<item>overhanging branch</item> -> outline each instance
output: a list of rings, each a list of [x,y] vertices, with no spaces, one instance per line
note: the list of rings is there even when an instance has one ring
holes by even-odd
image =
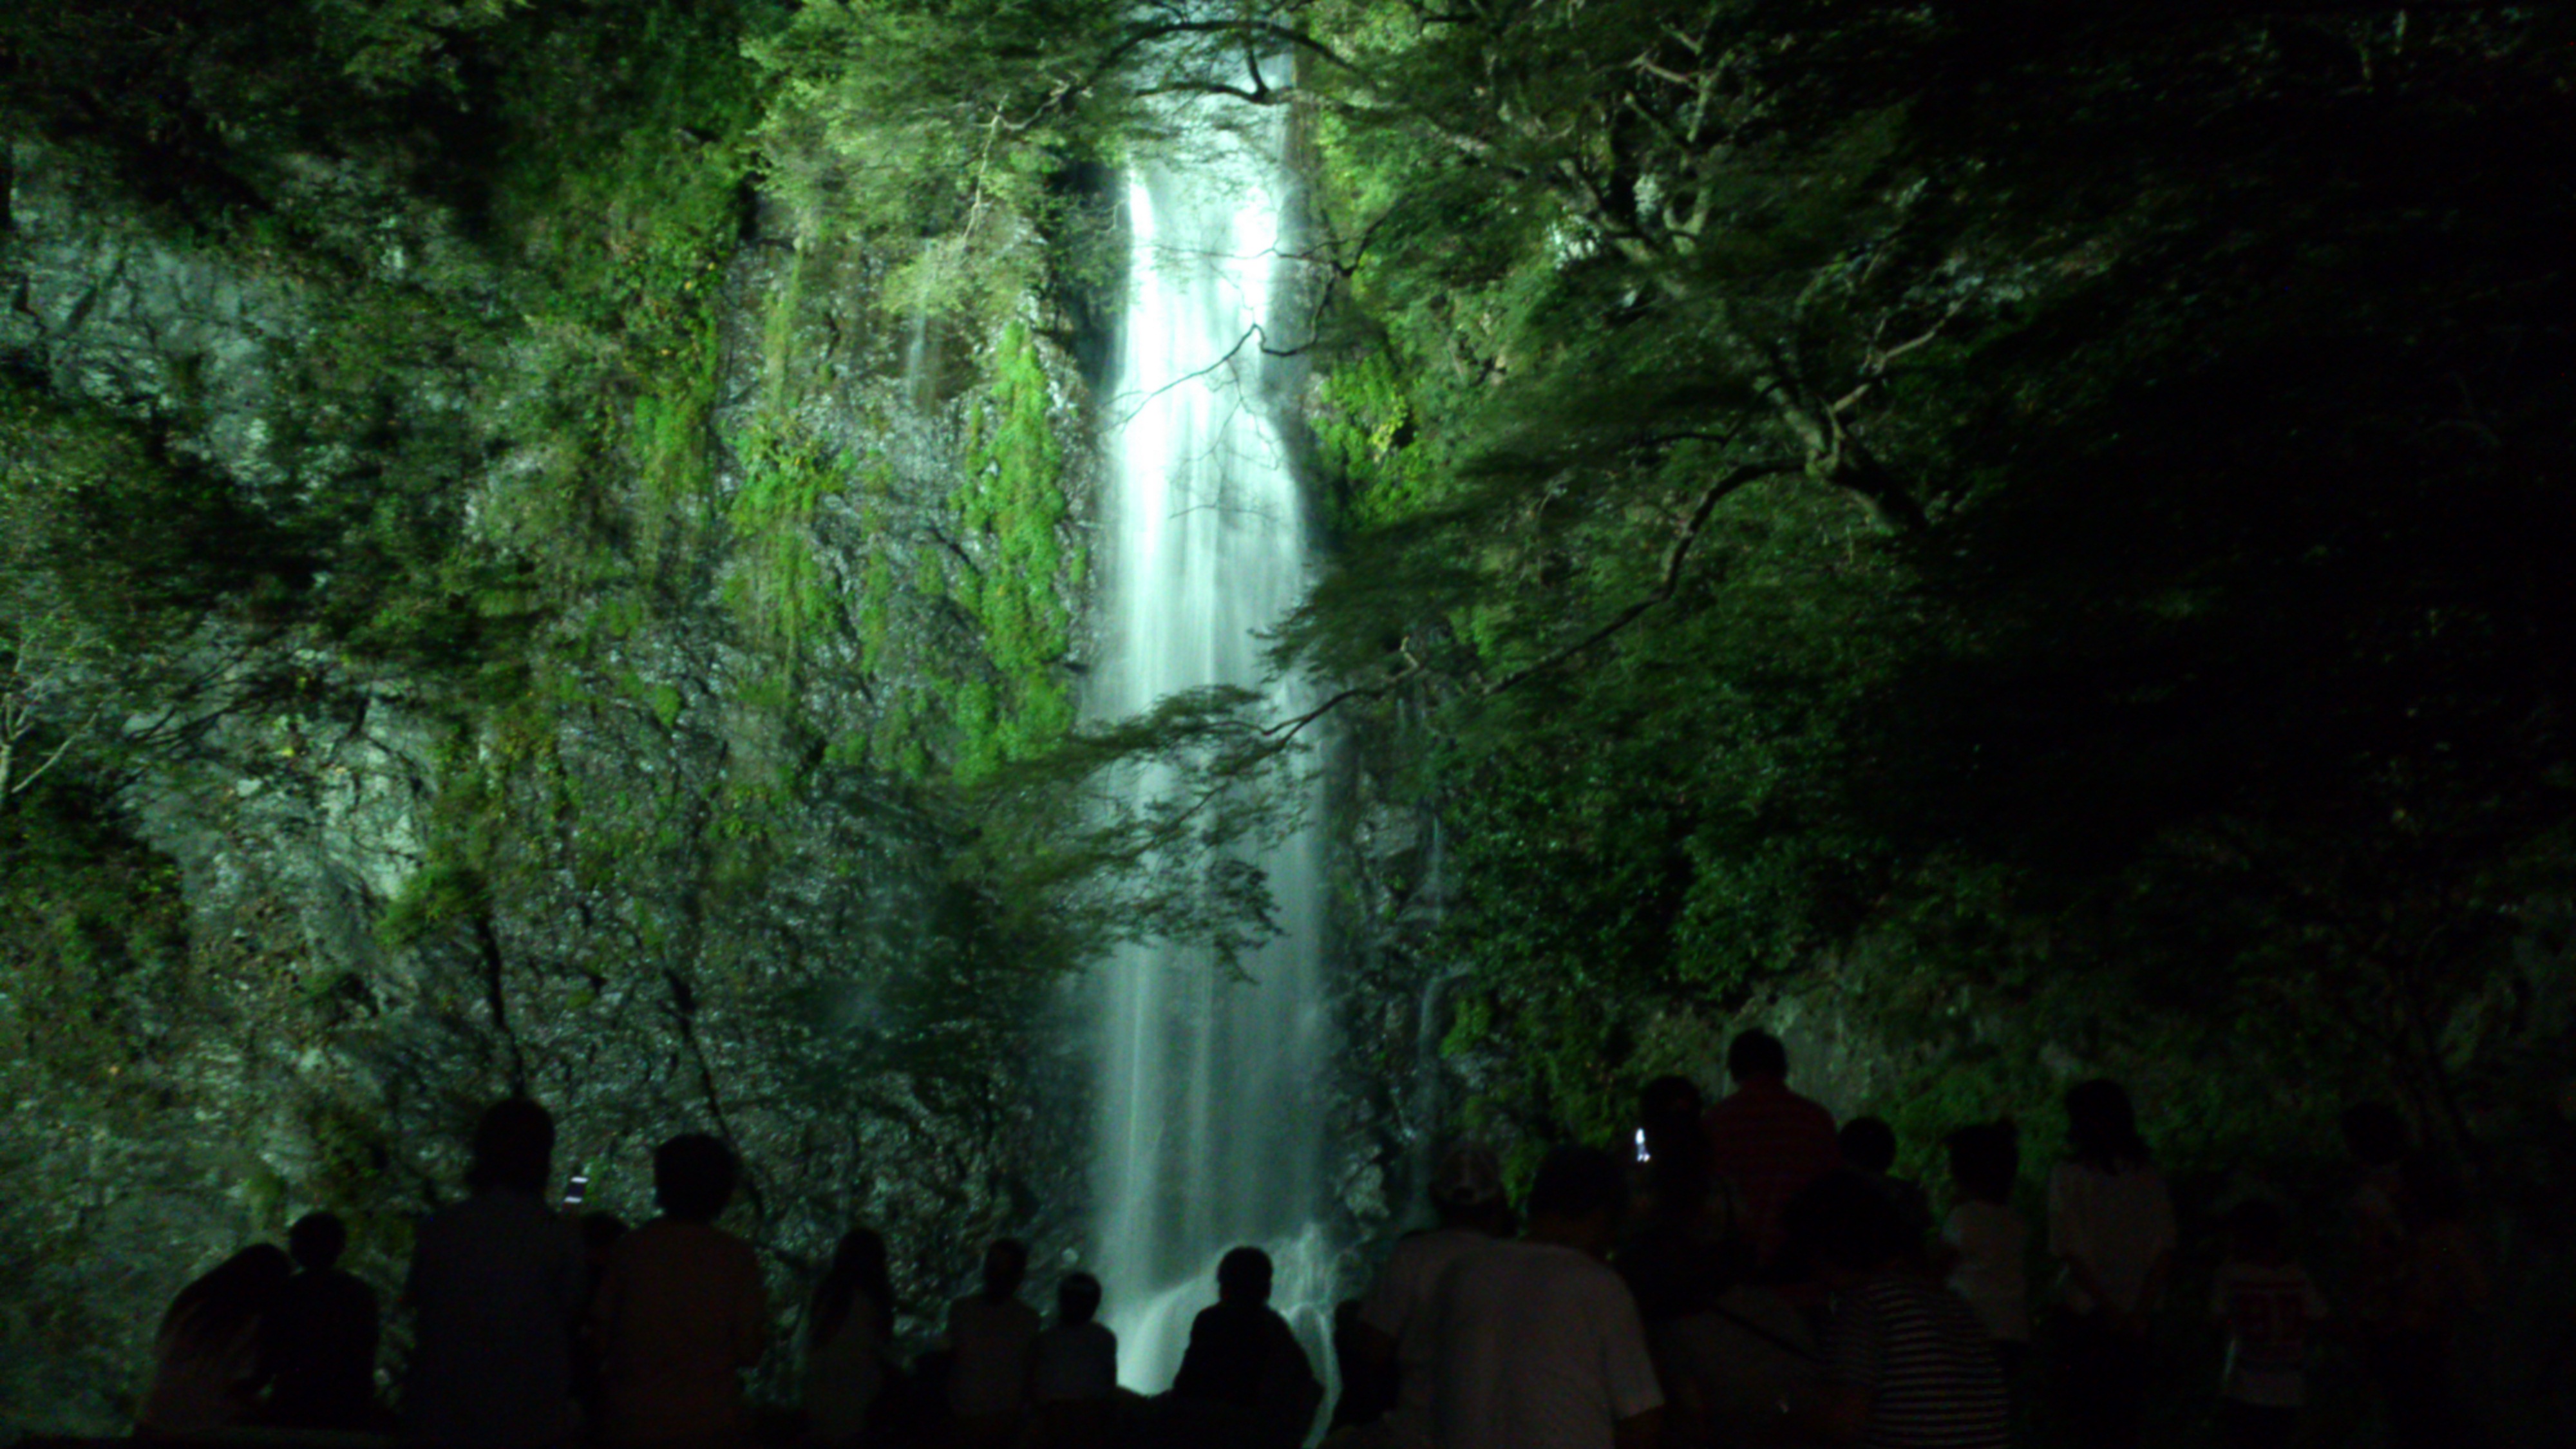
[[[1704,493],[1686,523],[1667,550],[1661,578],[1656,588],[1626,607],[1588,635],[1508,675],[1481,691],[1488,697],[1499,695],[1570,661],[1620,633],[1677,592],[1691,552],[1719,504],[1732,493],[1761,478],[1802,471],[1803,464],[1792,462],[1765,462],[1739,466],[1719,478]]]

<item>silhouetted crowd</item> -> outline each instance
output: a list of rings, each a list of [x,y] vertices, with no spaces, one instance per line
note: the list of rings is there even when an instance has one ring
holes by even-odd
[[[2011,1121],[1965,1124],[1944,1138],[1951,1189],[1942,1215],[1920,1185],[1896,1176],[1897,1134],[1874,1117],[1843,1122],[1789,1088],[1786,1049],[1767,1033],[1745,1032],[1729,1049],[1732,1092],[1713,1104],[1678,1076],[1646,1087],[1632,1146],[1563,1146],[1546,1157],[1517,1213],[1493,1152],[1465,1143],[1444,1154],[1429,1186],[1439,1225],[1400,1240],[1367,1295],[1338,1309],[1331,1347],[1343,1388],[1328,1425],[1317,1423],[1327,1393],[1303,1344],[1271,1302],[1273,1263],[1255,1246],[1226,1253],[1172,1385],[1151,1400],[1123,1390],[1096,1278],[1066,1274],[1052,1325],[1022,1299],[1029,1249],[1007,1238],[987,1247],[978,1290],[948,1305],[942,1345],[906,1363],[897,1356],[888,1244],[866,1227],[843,1236],[803,1315],[798,1408],[756,1418],[743,1379],[770,1351],[771,1314],[753,1248],[715,1224],[738,1185],[736,1154],[712,1135],[677,1136],[654,1153],[655,1220],[636,1228],[546,1198],[556,1134],[546,1110],[521,1098],[494,1105],[476,1127],[465,1197],[419,1224],[402,1301],[413,1335],[396,1414],[377,1390],[378,1295],[338,1266],[348,1233],[326,1212],[296,1222],[286,1248],[251,1246],[186,1287],[163,1318],[137,1434],[165,1438],[253,1428],[382,1435],[455,1446],[939,1446],[943,1449],[1292,1449],[1323,1431],[1334,1449],[1681,1449],[1816,1445],[2003,1449],[2043,1404],[2061,1442],[2100,1449],[2135,1445],[2152,1388],[2150,1322],[2172,1288],[2178,1236],[2173,1200],[2118,1084],[2088,1080],[2065,1096],[2068,1152],[2047,1179],[2044,1257],[2059,1279],[2043,1296],[2027,1280],[2028,1229],[2013,1205],[2020,1146]],[[2452,1327],[2484,1291],[2455,1178],[2411,1147],[2400,1115],[2365,1103],[2342,1123],[2357,1175],[2347,1205],[2355,1271],[2340,1309],[2330,1307],[2293,1253],[2289,1211],[2262,1195],[2234,1203],[2208,1309],[2228,1343],[2215,1420],[2225,1445],[2287,1448],[2299,1439],[2311,1342],[2333,1332],[2357,1344],[2400,1449],[2475,1442],[2450,1395]]]

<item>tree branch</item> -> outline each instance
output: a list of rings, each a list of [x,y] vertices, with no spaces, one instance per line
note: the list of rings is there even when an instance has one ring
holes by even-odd
[[[1667,551],[1662,576],[1658,586],[1581,639],[1513,672],[1481,692],[1488,697],[1500,695],[1585,653],[1629,627],[1655,607],[1671,598],[1678,590],[1691,551],[1721,501],[1748,484],[1768,476],[1801,471],[1803,465],[1792,462],[1767,462],[1740,466],[1726,473],[1704,493],[1692,514]]]

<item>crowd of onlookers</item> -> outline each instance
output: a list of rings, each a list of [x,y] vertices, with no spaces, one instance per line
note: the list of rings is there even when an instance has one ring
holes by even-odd
[[[886,1242],[863,1227],[842,1238],[802,1315],[797,1410],[755,1419],[744,1377],[770,1350],[771,1314],[753,1249],[715,1224],[737,1187],[736,1155],[714,1136],[682,1135],[654,1153],[655,1220],[636,1228],[547,1201],[555,1127],[535,1102],[500,1102],[476,1128],[466,1196],[420,1224],[402,1297],[412,1340],[397,1416],[378,1395],[378,1296],[338,1265],[347,1232],[329,1213],[296,1222],[286,1248],[249,1247],[184,1289],[165,1315],[137,1432],[168,1437],[248,1426],[384,1434],[433,1445],[530,1446],[940,1445],[966,1449],[1093,1449],[1110,1445],[1290,1449],[1322,1433],[1338,1449],[1714,1449],[1734,1445],[2007,1446],[2041,1422],[2055,1441],[2097,1449],[2135,1445],[2152,1397],[2194,1392],[2155,1378],[2150,1323],[2176,1286],[2177,1213],[2123,1089],[2101,1079],[2066,1094],[2067,1155],[2050,1170],[2040,1254],[2014,1202],[2020,1147],[2011,1121],[1966,1124],[1946,1136],[1947,1211],[1895,1171],[1897,1134],[1874,1117],[1843,1122],[1790,1089],[1783,1045],[1750,1031],[1728,1053],[1734,1090],[1714,1104],[1677,1076],[1647,1086],[1633,1144],[1551,1152],[1516,1210],[1494,1154],[1470,1143],[1449,1150],[1429,1184],[1438,1226],[1400,1240],[1365,1297],[1340,1307],[1330,1349],[1342,1388],[1328,1422],[1314,1359],[1270,1301],[1272,1262],[1256,1247],[1228,1252],[1170,1389],[1148,1400],[1119,1388],[1117,1338],[1098,1320],[1102,1285],[1079,1271],[1061,1278],[1053,1324],[1022,1300],[1029,1250],[1011,1239],[989,1245],[977,1290],[949,1305],[939,1348],[901,1361]],[[2227,1343],[2214,1423],[2228,1447],[2297,1443],[2312,1341],[2331,1332],[2356,1345],[2400,1449],[2476,1442],[2450,1395],[2449,1339],[2460,1314],[2484,1292],[2455,1177],[2415,1150],[2394,1109],[2372,1103],[2348,1110],[2350,1282],[2331,1307],[2293,1253],[2290,1215],[2277,1199],[2246,1194],[2226,1211],[2227,1255],[2212,1277],[2208,1313]]]

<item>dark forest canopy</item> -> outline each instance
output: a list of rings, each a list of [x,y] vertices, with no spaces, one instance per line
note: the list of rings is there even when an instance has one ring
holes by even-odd
[[[2315,5],[1697,5],[1295,6],[1335,296],[1320,322],[1320,433],[1339,469],[1346,560],[1284,646],[1378,698],[1430,705],[1421,787],[1443,802],[1461,902],[1449,929],[1486,986],[1464,1041],[1499,1032],[1523,1126],[1606,1125],[1621,1081],[1683,1061],[1638,1034],[1821,969],[1954,1060],[2031,1061],[2042,1043],[2094,1060],[2229,1059],[2300,1089],[2255,1110],[2308,1121],[2336,1091],[2399,1088],[2455,1133],[2510,1128],[2531,1085],[2508,1045],[2529,953],[2564,951],[2576,598],[2561,560],[2576,535],[2568,472],[2568,196],[2543,183],[2570,159],[2569,22],[2536,8]],[[1967,1068],[1925,1116],[1984,1095],[2031,1096]],[[2166,1081],[2231,1136],[2223,1088]]]

